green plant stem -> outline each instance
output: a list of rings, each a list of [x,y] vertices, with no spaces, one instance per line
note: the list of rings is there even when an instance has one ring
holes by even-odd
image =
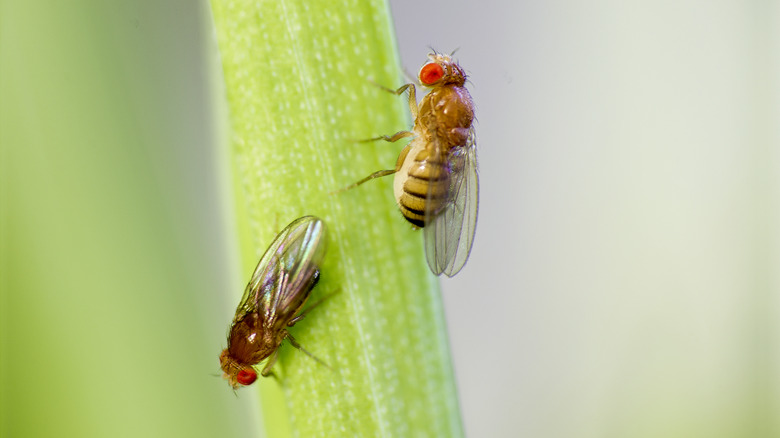
[[[309,214],[324,218],[329,228],[329,245],[320,283],[313,293],[313,300],[333,291],[339,291],[292,329],[292,333],[305,348],[331,366],[330,370],[285,344],[275,369],[280,378],[259,381],[264,423],[269,436],[460,436],[462,431],[437,279],[426,268],[421,232],[413,230],[398,213],[392,194],[392,177],[374,181],[344,193],[329,194],[375,171],[393,167],[402,144],[361,144],[351,141],[409,128],[410,120],[403,99],[372,86],[371,81],[393,87],[401,83],[400,70],[388,8],[384,0],[338,2],[296,0],[270,1],[211,0],[222,66],[231,128],[230,150],[243,269],[246,278],[276,233],[294,218]],[[237,302],[241,290],[228,298]]]

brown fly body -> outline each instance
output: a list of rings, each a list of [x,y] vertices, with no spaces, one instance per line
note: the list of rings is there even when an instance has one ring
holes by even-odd
[[[323,221],[313,216],[305,216],[292,222],[278,235],[260,260],[245,290],[229,331],[228,346],[219,356],[223,375],[234,389],[242,385],[249,385],[257,379],[257,373],[253,366],[268,358],[261,375],[266,376],[270,374],[282,341],[286,339],[295,347],[304,351],[287,330],[303,318],[312,307],[302,309],[319,278],[319,270],[325,251],[326,228]]]
[[[465,85],[467,74],[450,55],[434,53],[428,55],[429,61],[422,67],[418,76],[421,85],[430,91],[417,103],[415,85],[410,83],[390,92],[400,95],[408,90],[410,111],[414,119],[412,131],[401,131],[391,136],[382,136],[370,140],[384,140],[393,142],[408,137],[413,138],[400,154],[394,170],[379,171],[344,189],[349,189],[375,178],[394,174],[394,196],[402,214],[414,227],[423,228],[427,262],[432,272],[437,275],[444,274],[451,277],[458,273],[466,262],[472,247],[476,227],[478,204],[478,183],[473,101]]]

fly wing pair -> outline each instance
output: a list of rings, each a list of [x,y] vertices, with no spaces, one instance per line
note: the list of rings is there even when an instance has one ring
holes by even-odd
[[[428,159],[437,162],[444,162],[446,166],[445,172],[449,180],[446,200],[443,204],[434,200],[433,185],[429,185],[426,205],[424,235],[427,262],[432,272],[437,275],[444,274],[451,277],[458,273],[466,262],[472,247],[476,226],[478,206],[478,182],[475,135],[472,127],[464,145],[456,146],[447,151],[434,142],[433,152]]]
[[[234,322],[241,320],[248,314],[257,313],[265,327],[280,329],[288,324],[304,304],[319,277],[319,268],[325,255],[325,224],[319,219],[312,216],[305,216],[294,221],[279,234],[260,260],[247,286],[240,304],[237,309]]]

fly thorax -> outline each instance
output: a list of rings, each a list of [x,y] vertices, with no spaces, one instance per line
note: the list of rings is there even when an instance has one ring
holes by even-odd
[[[432,93],[430,101],[431,108],[430,113],[423,121],[427,129],[442,142],[450,146],[465,144],[469,130],[473,122],[474,114],[473,106],[470,95],[464,87],[444,87]]]

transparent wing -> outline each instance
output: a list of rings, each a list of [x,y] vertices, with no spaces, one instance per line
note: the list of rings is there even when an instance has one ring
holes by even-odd
[[[472,129],[464,146],[453,148],[444,161],[445,169],[449,175],[447,194],[443,204],[436,201],[433,191],[429,190],[426,206],[424,235],[427,261],[432,272],[437,275],[443,273],[450,277],[458,273],[466,262],[472,247],[476,227],[478,206],[478,182],[475,137]]]
[[[265,323],[279,321],[284,324],[295,315],[306,300],[319,275],[319,268],[324,257],[326,228],[323,221],[313,216],[306,216],[295,220],[280,232],[260,260],[247,286],[241,302],[237,309],[234,322],[243,319],[248,313],[257,313]]]

